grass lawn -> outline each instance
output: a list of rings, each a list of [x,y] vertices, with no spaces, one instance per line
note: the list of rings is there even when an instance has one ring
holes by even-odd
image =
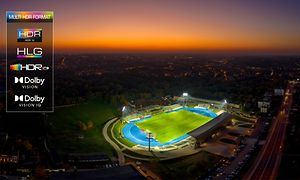
[[[177,138],[206,123],[210,121],[213,118],[198,114],[185,110],[179,110],[181,111],[177,111],[169,113],[162,113],[154,116],[144,121],[135,123],[139,128],[145,131],[146,130],[151,132],[154,133],[154,138],[160,142],[165,143]]]
[[[108,105],[96,100],[94,100],[83,104],[55,109],[55,112],[49,115],[47,119],[48,128],[50,144],[50,147],[54,147],[59,153],[80,153],[99,152],[103,152],[112,155],[114,149],[107,143],[102,134],[102,129],[107,121],[115,116],[117,110],[109,105]],[[85,124],[87,127],[89,122],[91,124],[89,128],[80,128],[80,124]]]

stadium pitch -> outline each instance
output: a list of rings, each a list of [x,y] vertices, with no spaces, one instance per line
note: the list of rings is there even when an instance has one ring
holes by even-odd
[[[163,113],[153,116],[143,121],[137,122],[134,124],[137,126],[143,131],[146,132],[151,132],[154,136],[155,139],[161,143],[166,143],[172,140],[184,135],[193,130],[205,124],[214,118],[195,113],[187,110],[182,109],[182,110]]]

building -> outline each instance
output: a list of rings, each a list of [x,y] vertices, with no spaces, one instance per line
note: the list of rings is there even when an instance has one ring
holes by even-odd
[[[226,112],[224,112],[218,116],[210,121],[204,125],[199,127],[188,133],[191,137],[195,138],[196,141],[195,148],[200,146],[200,144],[211,137],[217,130],[221,129],[227,125],[229,123],[233,116],[230,114]]]
[[[52,174],[49,176],[49,180],[81,180],[85,179],[94,180],[102,179],[107,180],[117,180],[119,179],[124,180],[128,179],[133,180],[141,180],[146,179],[141,174],[130,165],[129,165],[124,166],[111,168],[99,169],[85,170],[81,170],[65,172],[61,172]]]
[[[96,168],[102,165],[109,164],[111,164],[112,163],[110,159],[107,155],[100,152],[98,153],[86,153],[88,154],[82,153],[76,153],[68,154],[68,158],[67,159],[70,164],[73,165],[77,166],[79,168]]]

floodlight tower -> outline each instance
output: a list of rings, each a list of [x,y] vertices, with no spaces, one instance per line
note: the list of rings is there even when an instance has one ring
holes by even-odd
[[[151,139],[153,139],[152,133],[150,132],[149,131],[148,136],[147,138],[149,143],[148,148],[149,152],[151,152]]]
[[[123,106],[122,111],[121,123],[122,122],[123,122],[125,115],[126,110],[126,106]]]
[[[184,106],[188,105],[187,104],[187,102],[189,94],[186,92],[185,91],[182,95],[182,96],[184,99]]]
[[[226,108],[228,107],[226,106],[228,103],[226,99],[225,99],[223,103],[223,106],[226,111],[225,107]]]

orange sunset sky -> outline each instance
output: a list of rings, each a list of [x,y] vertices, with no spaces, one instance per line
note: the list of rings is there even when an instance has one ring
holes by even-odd
[[[247,2],[234,0],[222,1],[178,1],[174,0],[152,1],[141,0],[137,1],[121,0],[108,1],[84,0],[70,0],[60,1],[46,0],[42,1],[34,0],[10,1],[0,1],[1,15],[0,27],[2,28],[0,39],[0,48],[3,52],[5,48],[5,10],[52,10],[55,14],[55,52],[62,52],[153,52],[167,52],[172,51],[181,52],[254,52],[300,54],[300,2],[291,0],[266,2],[256,1]]]

